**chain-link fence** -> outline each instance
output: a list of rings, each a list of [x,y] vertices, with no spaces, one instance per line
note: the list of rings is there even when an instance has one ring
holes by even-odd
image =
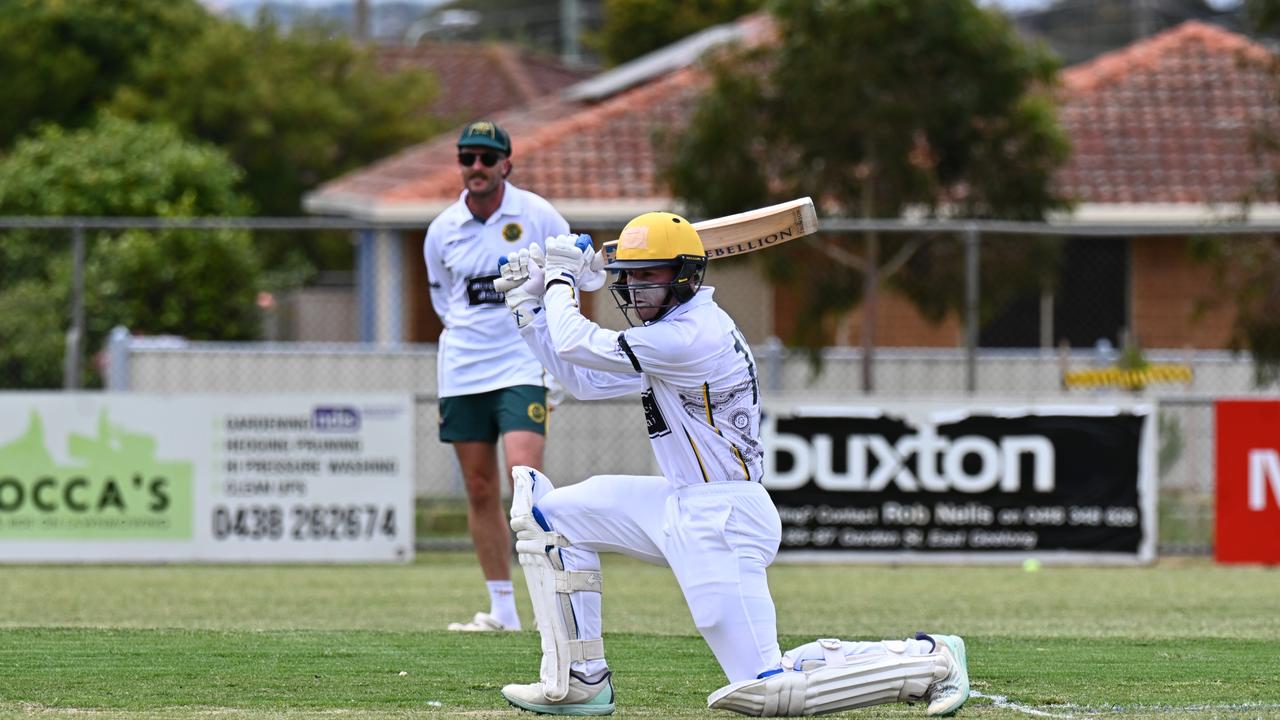
[[[1261,394],[1252,358],[1225,349],[1231,339],[1231,287],[1216,284],[1217,271],[1188,251],[1193,238],[1233,244],[1280,228],[1139,226],[1067,227],[1022,223],[931,223],[824,220],[824,234],[735,261],[713,263],[707,280],[754,347],[764,391],[772,398],[820,398],[830,404],[919,399],[1103,400],[1159,399],[1161,535],[1165,549],[1205,550],[1212,541],[1213,475],[1213,396]],[[451,451],[436,440],[435,340],[440,324],[430,306],[421,253],[422,227],[313,219],[239,220],[3,219],[0,230],[0,388],[105,388],[143,392],[406,392],[418,398],[417,489],[421,498],[460,498],[462,485]],[[656,472],[638,403],[625,400],[593,403],[565,402],[552,415],[546,466],[567,479],[608,472]],[[609,328],[625,325],[606,292],[584,299],[584,311]],[[622,222],[594,221],[597,237],[615,234]]]

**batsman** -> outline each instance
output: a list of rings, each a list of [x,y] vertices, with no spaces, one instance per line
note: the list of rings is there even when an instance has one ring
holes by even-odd
[[[661,476],[600,475],[557,489],[542,472],[515,467],[511,522],[541,637],[542,659],[538,682],[506,685],[501,693],[513,706],[537,713],[563,715],[608,715],[617,703],[602,638],[601,603],[604,588],[598,552],[617,552],[672,569],[697,627],[730,682],[708,698],[708,706],[754,716],[812,715],[899,701],[927,703],[927,715],[953,714],[969,697],[965,644],[958,636],[922,634],[900,641],[856,642],[822,639],[782,653],[777,642],[776,616],[765,573],[780,544],[781,526],[776,509],[761,482],[764,462],[760,431],[761,398],[753,355],[733,320],[713,301],[714,288],[702,286],[707,257],[697,231],[681,216],[656,211],[634,218],[621,232],[613,260],[600,271],[588,237],[564,234],[546,239],[545,255],[536,246],[504,259],[499,273],[510,284],[521,283],[505,295],[525,343],[570,393],[582,400],[639,394]],[[580,314],[577,293],[603,286],[607,272],[617,273],[609,287],[631,327],[621,332],[604,329]]]

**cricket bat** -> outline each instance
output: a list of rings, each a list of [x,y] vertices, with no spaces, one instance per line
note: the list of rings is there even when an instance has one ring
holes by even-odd
[[[815,233],[818,229],[816,212],[811,198],[805,197],[766,207],[691,224],[698,233],[709,260],[752,252],[777,245]],[[606,263],[612,262],[618,242],[614,240],[603,244],[601,255]]]
[[[766,207],[691,224],[698,233],[709,260],[743,254],[782,244],[791,240],[813,234],[819,230],[816,213],[811,197],[806,197]],[[618,240],[604,242],[591,268],[597,272],[614,259]],[[495,288],[504,292],[512,288],[502,278],[495,281]]]

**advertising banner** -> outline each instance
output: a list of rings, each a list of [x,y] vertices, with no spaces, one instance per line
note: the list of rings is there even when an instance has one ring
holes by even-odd
[[[765,444],[769,448],[765,479],[783,522],[782,558],[795,560],[966,561],[1148,562],[1155,558],[1155,501],[1154,432],[1150,406],[1005,406],[977,403],[934,403],[863,407],[771,407],[765,419]]]
[[[1215,556],[1218,562],[1280,564],[1280,401],[1248,400],[1225,400],[1216,402],[1216,489]]]
[[[63,562],[205,561],[256,562],[409,561],[413,552],[413,411],[408,396],[158,396],[123,394],[0,393],[0,561]]]

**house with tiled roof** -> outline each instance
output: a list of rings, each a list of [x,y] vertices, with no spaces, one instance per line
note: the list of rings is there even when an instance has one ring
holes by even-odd
[[[380,46],[375,49],[377,66],[384,71],[424,71],[434,76],[439,84],[438,96],[427,110],[431,115],[459,123],[529,104],[579,82],[595,74],[595,70],[566,65],[554,57],[516,45],[501,43],[424,42],[411,46]]]
[[[1193,224],[1238,219],[1274,221],[1280,217],[1275,155],[1261,148],[1263,137],[1280,138],[1280,83],[1274,72],[1275,55],[1244,36],[1195,20],[1063,71],[1059,118],[1073,145],[1071,159],[1055,178],[1060,192],[1079,203],[1074,220],[1092,222],[1180,222]],[[1109,243],[1123,265],[1125,323],[1144,347],[1179,348],[1221,348],[1227,346],[1235,313],[1230,303],[1205,304],[1217,292],[1209,268],[1191,259],[1186,237],[1136,237],[1093,240],[1095,247]]]
[[[1254,218],[1280,218],[1271,167],[1255,144],[1260,133],[1275,126],[1277,112],[1270,52],[1245,37],[1193,21],[1063,72],[1060,119],[1075,151],[1056,179],[1059,190],[1077,203],[1063,222],[1199,222],[1239,213],[1245,199]],[[766,42],[773,26],[767,16],[756,16],[712,29],[497,118],[510,131],[515,145],[513,182],[551,199],[575,228],[614,227],[640,212],[658,208],[679,208],[661,178],[658,135],[680,131],[708,80],[696,61],[710,49],[729,43]],[[1095,286],[1062,287],[1056,303],[1071,310],[1073,291],[1104,310],[1063,328],[1061,336],[1079,347],[1129,328],[1145,347],[1224,347],[1232,314],[1225,306],[1197,314],[1199,295],[1208,289],[1209,270],[1190,259],[1184,238],[1116,237],[1096,239],[1073,238],[1066,241],[1066,270],[1097,275]],[[373,220],[427,222],[460,195],[460,180],[454,162],[454,135],[450,133],[329,183],[307,198],[308,211]],[[380,279],[393,282],[391,296],[405,298],[404,316],[365,312],[379,319],[367,339],[431,341],[439,329],[427,303],[418,233],[364,240],[376,267],[401,269]],[[745,323],[750,339],[785,333],[794,308],[784,290],[761,291],[768,284],[745,266],[712,274],[719,296]],[[887,346],[957,346],[961,341],[960,324],[954,316],[936,324],[924,321],[907,302],[888,293],[878,307],[878,343]],[[1027,326],[1014,318],[996,319],[982,345],[1035,346],[1038,338],[999,330]],[[858,312],[837,336],[857,338]]]
[[[657,133],[684,126],[708,80],[695,64],[708,50],[730,43],[753,43],[766,37],[772,26],[767,18],[756,16],[725,26],[715,27],[515,110],[493,116],[510,134],[513,145],[511,182],[549,198],[578,232],[612,232],[636,214],[655,209],[678,208],[661,178],[659,153],[654,144]],[[308,212],[383,222],[421,222],[424,227],[461,194],[461,181],[456,163],[456,133],[449,132],[323,185],[303,201]],[[427,280],[421,257],[422,232],[366,234],[358,240],[360,339],[378,341],[435,341],[441,327],[428,303]],[[762,308],[772,307],[751,277],[722,284],[722,297],[736,292]],[[762,319],[753,336],[768,332],[767,315],[753,314]]]

